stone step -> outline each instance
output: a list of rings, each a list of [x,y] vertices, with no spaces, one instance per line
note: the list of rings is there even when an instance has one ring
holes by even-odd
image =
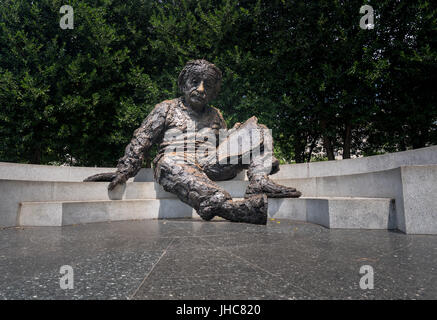
[[[196,212],[190,207],[177,199],[129,199],[127,200],[104,200],[68,201],[22,202],[20,205],[18,221],[20,226],[60,226],[95,222],[148,219],[195,218],[199,218]],[[387,198],[340,198],[331,197],[327,198],[269,199],[269,206],[268,213],[270,218],[287,219],[316,223],[329,228],[392,229],[396,226],[394,219],[394,200]]]
[[[127,200],[105,200],[83,201],[58,201],[36,202],[24,202],[20,204],[19,225],[24,226],[60,226],[96,222],[129,220],[146,219],[157,219],[188,218],[193,216],[193,209],[177,199],[131,199]]]
[[[269,199],[269,217],[281,219],[288,219],[315,223],[329,228],[350,229],[396,229],[396,220],[395,203],[394,199],[386,198],[341,197],[319,197],[315,198],[307,197],[302,197],[297,199],[283,198],[285,199]]]
[[[78,201],[85,202],[120,200],[137,200],[141,199],[160,200],[174,200],[181,204],[175,195],[164,191],[159,184],[152,182],[129,182],[108,193],[107,187],[108,183],[102,182],[64,182],[32,181],[0,180],[0,226],[17,226],[19,207],[21,203],[38,202],[55,202],[60,201],[65,203]],[[337,197],[396,198],[396,202],[401,198],[396,194],[400,193],[393,189],[393,179],[387,179],[387,184],[375,183],[374,178],[365,176],[357,177],[344,176],[338,179],[326,178],[295,179],[277,180],[279,184],[295,187],[302,192],[304,197],[322,199],[321,197]],[[234,199],[243,197],[248,181],[230,180],[217,183],[229,192]],[[306,207],[296,211],[306,215]],[[294,208],[298,201],[286,205]],[[332,222],[324,225],[333,227],[335,223],[331,218]],[[62,220],[56,220],[55,225],[62,225]],[[275,207],[275,203],[288,200],[278,200],[270,207]],[[62,219],[62,215],[58,215],[56,219]],[[386,181],[386,178],[379,181]]]

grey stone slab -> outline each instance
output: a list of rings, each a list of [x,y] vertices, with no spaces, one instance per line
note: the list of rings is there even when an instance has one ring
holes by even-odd
[[[0,295],[0,299],[127,299],[141,283],[144,276],[158,260],[162,253],[158,251],[141,252],[124,249],[117,252],[98,252],[91,257],[83,258],[79,256],[72,257],[61,255],[57,256],[58,260],[50,260],[43,264],[36,261],[26,261],[30,264],[27,268],[17,267],[10,270],[2,270]],[[68,265],[72,267],[74,272],[74,288],[70,290],[64,290],[60,288],[60,269],[61,265]]]
[[[18,225],[23,226],[62,226],[62,218],[63,206],[62,202],[53,202],[41,203],[29,202],[25,202],[20,204],[19,208],[18,221]]]
[[[20,181],[12,180],[0,180],[0,226],[4,227],[17,226],[20,219],[18,215],[20,211],[20,203],[26,202],[79,201],[128,200],[163,199],[159,204],[149,204],[162,207],[158,213],[158,217],[162,218],[171,216],[175,217],[187,216],[186,212],[190,210],[187,206],[179,201],[176,203],[166,200],[173,200],[177,199],[175,195],[165,192],[162,187],[155,183],[151,182],[132,182],[128,183],[121,189],[108,192],[107,187],[107,183],[97,182],[93,183],[69,182]],[[30,207],[26,207],[23,216],[23,225],[58,225],[59,217],[55,218],[51,214],[40,211],[40,214],[47,216],[45,220],[51,221],[51,223],[44,222],[32,223],[33,217],[28,216],[29,210],[41,210],[33,205]],[[243,197],[247,182],[241,181],[227,181],[219,183],[231,192],[234,197]],[[52,205],[49,211],[56,212]],[[170,208],[177,207],[180,209],[176,211]],[[183,210],[182,214],[179,210]]]
[[[356,174],[394,169],[401,166],[437,164],[437,146],[432,146],[424,148],[399,152],[354,159],[318,162],[301,164],[282,165],[280,171],[272,177],[276,179],[296,179],[328,176]],[[37,165],[20,164],[0,162],[0,179],[37,181],[81,181],[87,177],[94,174],[115,171],[115,168],[102,168],[80,167]],[[143,168],[132,181],[143,182],[153,182],[153,170]],[[234,180],[243,180],[247,179],[245,172],[241,172]]]
[[[399,168],[385,171],[359,174],[315,178],[317,181],[317,186],[316,197],[359,197],[382,198],[396,198],[398,192],[397,187],[401,193],[400,181],[401,177]]]
[[[208,237],[208,243],[198,238],[182,238],[174,248],[172,244],[135,295],[135,299],[271,299],[297,299],[312,298],[304,290],[283,282],[278,278],[238,257],[229,255],[226,251],[214,248],[211,237]]]
[[[405,224],[405,229],[400,229],[407,233],[414,234],[437,234],[437,165],[432,166],[410,166],[401,168],[402,179],[403,197],[404,202],[403,205]]]
[[[269,199],[268,208],[268,216],[272,218],[283,218],[300,221],[307,221],[307,209],[306,205],[307,201],[301,198],[299,199],[289,199],[286,198],[282,199]]]
[[[396,245],[392,250],[388,250],[381,254],[379,257],[383,262],[392,266],[392,270],[390,272],[395,273],[404,271],[408,271],[419,274],[425,274],[436,277],[437,273],[437,246],[433,238],[428,238],[431,236],[410,236],[403,241],[399,241],[400,244]]]
[[[418,234],[437,234],[437,215],[435,199],[436,189],[437,146],[402,152],[348,160],[320,162],[281,166],[281,170],[272,178],[285,185],[296,187],[307,197],[352,197],[393,198],[396,202],[395,210],[396,215],[387,222],[388,228],[396,228],[404,232]],[[114,171],[114,168],[96,168],[64,167],[0,163],[0,227],[16,226],[22,218],[25,225],[59,225],[59,214],[48,213],[60,211],[53,205],[47,205],[45,209],[37,208],[49,223],[41,223],[41,219],[36,218],[29,213],[30,207],[20,209],[20,203],[28,202],[140,199],[175,199],[174,195],[167,193],[153,181],[151,169],[142,169],[137,177],[128,181],[135,181],[114,192],[107,192],[107,183],[80,183],[84,178],[96,173]],[[330,227],[363,227],[362,216],[353,217],[359,210],[353,210],[353,215],[340,217],[334,215],[330,217]],[[218,182],[235,197],[242,197],[248,181],[243,171],[235,180]],[[283,218],[287,214],[294,219],[302,220],[304,209],[296,209],[300,204],[293,204],[294,208],[288,210],[278,203],[273,203],[271,214]],[[371,214],[376,211],[372,209],[366,215],[375,217],[367,220],[369,228],[380,228],[385,222],[380,215]],[[166,212],[173,212],[174,203],[168,202],[169,209],[162,209],[158,214],[160,218],[166,218]],[[327,217],[315,217],[327,226]],[[18,214],[21,210],[23,214],[21,218]],[[87,220],[86,213],[82,219]],[[369,209],[368,202],[364,207]]]
[[[252,274],[258,272],[257,269],[241,260],[233,258],[228,253],[210,246],[203,247],[194,247],[189,249],[169,250],[166,253],[155,267],[151,275],[164,278],[196,277],[205,276],[232,274],[236,273],[241,274]]]
[[[404,271],[398,272],[396,269],[388,271],[381,271],[379,275],[380,283],[380,291],[383,291],[384,295],[378,295],[374,297],[378,300],[380,296],[385,296],[390,297],[387,299],[408,300],[437,300],[437,278],[434,274],[429,275],[422,272],[414,272]]]
[[[312,299],[313,297],[301,290],[281,281],[280,279],[261,273],[253,273],[249,274],[237,272],[233,274],[218,274],[206,276],[194,277],[171,278],[159,277],[153,274],[136,294],[134,299],[141,300],[148,300],[152,299],[161,300],[235,300],[283,300]]]
[[[288,236],[274,236],[243,234],[229,234],[226,239],[216,239],[216,243],[219,247],[243,258],[248,261],[257,265],[282,279],[284,283],[291,283],[323,299],[403,299],[416,298],[420,299],[437,298],[435,291],[437,284],[434,270],[437,256],[436,247],[436,237],[416,241],[416,246],[411,248],[411,238],[398,233],[382,231],[321,230],[321,232],[312,232],[322,227],[307,224],[309,228],[303,229],[308,236],[292,234]],[[371,290],[362,290],[359,285],[361,275],[359,271],[362,265],[371,265],[375,272],[375,288]],[[283,220],[279,226],[272,221],[268,225],[285,230],[293,229],[293,224]],[[400,258],[403,262],[389,259],[392,255]],[[392,290],[392,286],[396,286],[396,290]]]
[[[66,227],[0,228],[0,299],[125,299],[132,296],[136,299],[380,299],[437,299],[436,267],[437,263],[437,236],[407,235],[397,232],[377,230],[331,230],[315,224],[272,218],[265,227],[219,221],[208,222],[183,220],[151,220],[88,224]],[[76,289],[68,292],[59,289],[59,267],[65,264],[73,265],[76,276]],[[375,272],[375,287],[372,291],[359,289],[359,270],[362,265],[371,265]]]
[[[318,224],[330,228],[330,215],[329,200],[325,199],[311,199],[311,201],[306,201],[306,217],[307,215],[306,221]]]
[[[198,215],[192,208],[176,199],[160,199],[132,200],[114,200],[110,201],[100,200],[92,201],[38,202],[23,202],[20,207],[19,222],[21,226],[54,226],[96,222],[144,219],[153,219],[190,218]],[[270,217],[283,218],[294,220],[313,222],[331,228],[385,229],[394,227],[394,208],[391,199],[371,198],[330,198],[269,199],[269,208],[268,213]]]
[[[293,254],[311,257],[326,254],[327,257],[336,255],[350,261],[370,259],[369,261],[388,255],[393,252],[400,251],[405,252],[411,244],[411,238],[401,233],[373,230],[330,230],[320,226],[312,224],[285,220],[275,220],[270,222],[264,232],[254,233],[249,232],[239,233],[231,233],[223,237],[214,239],[214,243],[222,249],[235,248],[235,252],[246,252],[246,249],[254,248],[255,253],[258,246],[273,248],[272,253],[268,255],[269,257],[279,253],[284,248]],[[436,246],[436,239],[431,238],[429,243],[422,241],[421,245],[427,248],[419,251],[420,247],[413,250],[417,256],[422,256],[425,258],[417,260],[426,265],[426,260],[431,262],[431,256],[436,257],[435,250],[429,249]],[[428,249],[428,255],[423,254]],[[203,238],[211,242],[209,238]]]
[[[215,245],[207,242],[202,239],[202,237],[190,234],[189,236],[174,238],[170,245],[167,249],[167,251],[181,251],[185,252],[193,250],[202,249],[215,249],[216,247]],[[209,239],[218,239],[223,236],[218,235],[213,236],[208,236]]]
[[[0,178],[3,179],[17,180],[36,181],[82,181],[87,177],[94,174],[114,171],[114,168],[103,168],[81,167],[60,166],[42,165],[24,164],[0,162]]]
[[[395,222],[395,217],[394,200],[381,198],[335,198],[331,199],[328,199],[329,207],[329,228],[358,229],[394,229],[396,225]]]
[[[404,203],[403,194],[401,172],[400,168],[378,172],[339,176],[314,178],[317,180],[317,186],[316,197],[359,197],[382,198],[388,198],[395,199],[395,205],[396,215],[394,221],[396,221],[396,228],[400,230],[404,230],[405,222],[403,204]]]
[[[153,219],[158,217],[160,201],[134,200],[121,200],[119,201],[107,201],[85,202],[67,202],[63,204],[63,208],[62,221],[63,225],[67,225],[85,223],[111,221],[131,220],[140,219]]]
[[[207,223],[202,220],[180,219],[182,220],[168,220],[172,225],[185,232],[191,235],[208,237],[213,236],[220,236],[228,234],[236,233],[257,232],[263,232],[266,230],[265,226],[259,225],[255,225],[243,223],[230,223],[225,220],[213,220]]]
[[[0,299],[126,299],[138,288],[145,276],[158,260],[172,239],[168,237],[160,237],[170,235],[186,235],[184,232],[169,225],[150,221],[146,224],[127,222],[122,223],[83,225],[79,227],[9,229],[0,231],[1,244],[5,244],[1,249],[0,279]],[[59,272],[62,265],[69,265],[73,267],[75,281],[73,290],[60,290],[59,281],[61,276]]]
[[[19,205],[21,201],[36,201],[40,197],[42,200],[49,199],[53,193],[53,189],[51,183],[47,183],[43,188],[40,183],[36,182],[11,181],[5,180],[0,180],[0,226],[5,227],[16,226],[18,221]]]
[[[316,162],[300,164],[282,165],[280,171],[276,174],[272,176],[276,179],[297,179],[317,177],[321,177],[349,175],[389,170],[403,166],[418,165],[428,165],[437,164],[437,146],[432,146],[424,148],[380,155],[351,159],[328,161]]]
[[[285,246],[294,248],[311,239],[326,239],[319,234],[330,231],[329,230],[317,225],[302,222],[298,222],[285,220],[269,220],[268,227],[263,230],[257,231],[252,231],[228,233],[214,236],[202,236],[203,240],[224,250],[228,248],[236,248],[236,251],[240,250],[246,250],[246,247],[255,247],[259,245],[266,245],[272,248]]]
[[[51,252],[55,253],[65,249],[75,254],[80,254],[84,248],[93,253],[94,248],[109,248],[140,245],[140,247],[149,250],[160,250],[165,248],[168,243],[169,238],[189,237],[192,234],[163,220],[144,220],[142,221],[128,221],[99,223],[59,227],[18,227],[14,228],[0,229],[0,254],[4,257],[12,257],[20,255],[27,256],[39,256],[39,254],[43,254],[49,257]],[[166,239],[164,244],[162,244],[162,239]]]
[[[285,269],[277,271],[283,279],[287,282],[293,283],[304,288],[311,293],[316,295],[320,299],[405,299],[409,298],[436,299],[435,290],[436,279],[426,274],[420,273],[413,274],[409,272],[400,272],[394,277],[391,264],[387,265],[379,261],[345,261],[340,259],[336,259],[334,254],[331,258],[323,254],[319,256],[313,256],[307,259],[303,258],[297,259]],[[359,284],[361,279],[360,268],[365,265],[371,265],[374,271],[374,288],[365,290],[361,289]],[[413,281],[407,281],[402,278],[409,278]],[[411,282],[418,286],[410,285]]]
[[[148,200],[114,200],[110,201],[100,200],[91,201],[39,202],[24,202],[20,205],[18,222],[20,226],[63,226],[77,224],[111,221],[136,220],[166,218],[166,219],[177,218],[192,218],[194,210],[192,208],[176,199],[164,199],[156,200],[150,199]]]
[[[434,202],[436,166],[403,167],[401,175],[401,168],[380,172],[332,177],[310,178],[309,184],[318,198],[337,197],[364,197],[379,198],[384,197],[396,199],[396,206],[391,208],[388,218],[383,207],[379,210],[378,202],[361,202],[357,200],[332,202],[330,213],[331,217],[325,217],[323,204],[307,206],[307,219],[328,227],[355,228],[397,228],[406,232],[407,221],[410,226],[409,233],[424,234],[437,232],[433,222],[437,219]],[[59,225],[59,215],[55,206],[47,205],[45,209],[29,205],[20,208],[20,203],[28,202],[67,201],[89,201],[119,199],[133,200],[134,196],[140,199],[155,199],[162,196],[157,217],[162,218],[194,216],[194,212],[184,204],[177,201],[174,196],[164,192],[160,186],[154,183],[128,183],[120,195],[108,194],[105,183],[50,182],[0,180],[0,226],[14,226],[22,220],[24,225]],[[86,212],[87,208],[78,208],[78,204],[69,205],[65,208],[76,206],[78,216],[84,215],[77,223],[97,221],[110,220],[135,219],[142,216],[155,217],[156,208],[148,210],[150,214],[139,213],[135,216],[136,210],[130,211],[128,207],[119,211],[120,217],[114,212],[110,214],[113,204],[103,212],[96,209],[93,214]],[[304,213],[304,204],[298,202],[303,199],[271,199],[270,214],[303,221]],[[247,182],[241,181],[220,182],[224,187],[233,192],[233,196],[242,196]],[[335,215],[335,208],[347,208],[346,203],[350,203],[351,214]],[[43,223],[31,213],[32,208],[50,222]],[[284,184],[294,185],[293,180],[279,181]],[[159,204],[143,203],[143,206],[155,207]],[[407,211],[404,210],[404,201],[408,202]],[[129,215],[122,210],[129,210]],[[121,208],[126,204],[119,204]],[[327,218],[333,220],[328,223]],[[313,210],[316,206],[320,209]],[[22,211],[22,216],[17,215]],[[102,215],[99,219],[99,211]]]

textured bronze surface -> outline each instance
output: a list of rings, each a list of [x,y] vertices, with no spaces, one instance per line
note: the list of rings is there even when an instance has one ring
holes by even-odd
[[[116,185],[124,183],[131,177],[135,176],[141,168],[145,155],[153,144],[159,144],[159,151],[153,162],[155,179],[166,191],[176,194],[180,200],[192,206],[204,220],[209,220],[217,216],[233,221],[260,224],[265,224],[267,220],[267,197],[298,197],[302,194],[295,189],[279,185],[270,180],[267,176],[279,171],[279,161],[272,156],[272,138],[266,127],[258,122],[256,117],[252,117],[242,124],[238,123],[228,131],[220,110],[207,105],[219,92],[222,75],[220,70],[214,65],[204,60],[195,60],[187,63],[179,76],[178,84],[183,96],[172,100],[167,100],[157,104],[133,135],[132,139],[125,150],[125,154],[118,162],[116,173],[99,174],[89,177],[84,181],[111,181],[107,189],[112,190]],[[233,179],[242,169],[248,169],[249,184],[244,200],[233,201],[230,194],[213,181]],[[253,143],[254,139],[250,137],[252,130],[263,131],[263,136]],[[239,144],[237,148],[226,153],[235,143]],[[252,140],[251,144],[238,142]],[[207,152],[214,149],[216,153]],[[254,152],[256,148],[262,152]],[[198,152],[202,148],[205,152]]]

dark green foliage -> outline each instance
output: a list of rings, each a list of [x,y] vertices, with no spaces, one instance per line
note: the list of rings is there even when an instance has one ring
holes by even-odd
[[[32,163],[65,163],[90,166],[114,166],[130,139],[133,131],[157,102],[178,96],[176,78],[188,59],[206,58],[221,68],[224,76],[221,94],[213,104],[222,110],[229,125],[255,115],[274,131],[276,155],[283,161],[309,162],[322,148],[330,160],[339,149],[345,158],[351,155],[403,150],[437,143],[436,75],[437,71],[436,30],[436,9],[431,1],[385,1],[370,2],[375,11],[375,30],[363,30],[359,28],[361,1],[322,0],[318,1],[260,0],[256,1],[206,0],[95,0],[91,1],[79,0],[1,0],[0,5],[0,161]],[[74,30],[61,30],[59,7],[69,3],[74,9]]]

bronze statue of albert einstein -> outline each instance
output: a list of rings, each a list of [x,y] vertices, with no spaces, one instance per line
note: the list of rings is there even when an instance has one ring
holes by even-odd
[[[179,75],[178,86],[184,96],[171,100],[167,100],[157,104],[133,135],[132,139],[125,150],[125,154],[118,162],[116,173],[98,174],[88,178],[84,181],[110,181],[109,190],[135,176],[140,169],[145,155],[153,144],[159,144],[159,151],[153,162],[155,179],[167,191],[177,195],[180,200],[194,208],[204,220],[211,220],[215,215],[231,221],[259,224],[267,224],[267,197],[298,197],[302,194],[295,189],[277,184],[267,177],[279,171],[279,161],[272,156],[272,136],[266,126],[257,123],[257,117],[252,117],[243,124],[237,123],[232,129],[227,130],[226,124],[219,110],[207,104],[217,96],[221,86],[222,72],[213,64],[204,60],[194,60],[188,62]],[[229,193],[213,181],[233,179],[242,169],[248,169],[247,174],[249,183],[243,200],[233,200]]]

